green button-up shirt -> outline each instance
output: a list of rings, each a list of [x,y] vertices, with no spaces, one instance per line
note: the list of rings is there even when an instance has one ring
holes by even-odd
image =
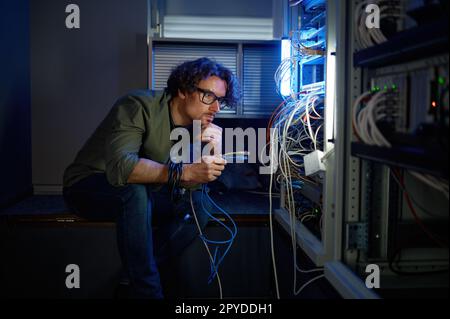
[[[147,90],[140,90],[131,93],[119,99],[106,117],[78,153],[74,161],[65,171],[63,181],[63,186],[68,187],[88,176],[95,173],[105,173],[108,180],[113,186],[121,186],[126,184],[129,176],[140,158],[146,158],[163,164],[168,162],[171,147],[174,143],[170,138],[171,123],[168,104],[170,96],[164,93],[157,93]]]

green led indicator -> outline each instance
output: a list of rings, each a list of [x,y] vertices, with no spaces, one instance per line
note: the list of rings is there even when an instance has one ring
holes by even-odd
[[[392,85],[392,89],[395,90],[397,89],[397,87],[394,83],[394,85]]]
[[[441,77],[440,78],[439,76],[438,81],[440,85],[445,85],[446,81],[445,78]]]
[[[386,84],[384,87],[385,92],[386,91],[388,90],[388,86]]]

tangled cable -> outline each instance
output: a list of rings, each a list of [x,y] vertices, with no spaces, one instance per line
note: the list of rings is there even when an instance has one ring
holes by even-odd
[[[210,274],[208,280],[209,285],[217,276],[221,300],[223,297],[222,286],[218,270],[225,257],[228,253],[237,234],[237,226],[232,217],[224,210],[218,206],[208,194],[207,185],[203,183],[202,187],[201,200],[201,205],[204,212],[213,220],[223,227],[229,234],[231,238],[224,240],[212,240],[207,238],[202,231],[202,230],[198,221],[197,214],[193,203],[192,194],[192,189],[190,192],[190,200],[192,212],[199,231],[199,235],[207,251],[210,261]],[[222,221],[213,215],[205,206],[206,200],[221,213],[231,222],[232,226],[231,228]],[[211,254],[210,245],[214,247],[214,252]]]
[[[377,122],[384,119],[389,115],[394,117],[397,116],[396,108],[398,108],[398,94],[396,90],[386,89],[386,90],[377,92],[375,94],[371,91],[366,92],[356,99],[352,109],[352,120],[354,131],[358,138],[363,142],[369,145],[391,148],[391,144],[382,133],[377,126]]]

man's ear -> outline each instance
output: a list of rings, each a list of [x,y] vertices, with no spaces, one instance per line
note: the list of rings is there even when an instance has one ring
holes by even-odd
[[[179,88],[178,91],[178,97],[182,99],[185,99],[186,97],[186,96]]]

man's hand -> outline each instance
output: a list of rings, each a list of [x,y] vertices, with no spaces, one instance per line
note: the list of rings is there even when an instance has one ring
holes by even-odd
[[[187,164],[183,165],[183,171],[181,179],[182,183],[186,185],[199,184],[205,184],[213,181],[217,179],[221,174],[225,167],[226,162],[223,158],[216,156],[202,156],[202,162],[200,163]]]
[[[208,143],[208,145],[204,147],[209,147],[209,151],[211,151],[212,150],[214,155],[218,157],[222,154],[222,137],[223,129],[220,127],[214,124],[210,123],[209,125],[203,128],[202,129],[201,141]],[[203,154],[211,154],[210,152],[206,152]]]

